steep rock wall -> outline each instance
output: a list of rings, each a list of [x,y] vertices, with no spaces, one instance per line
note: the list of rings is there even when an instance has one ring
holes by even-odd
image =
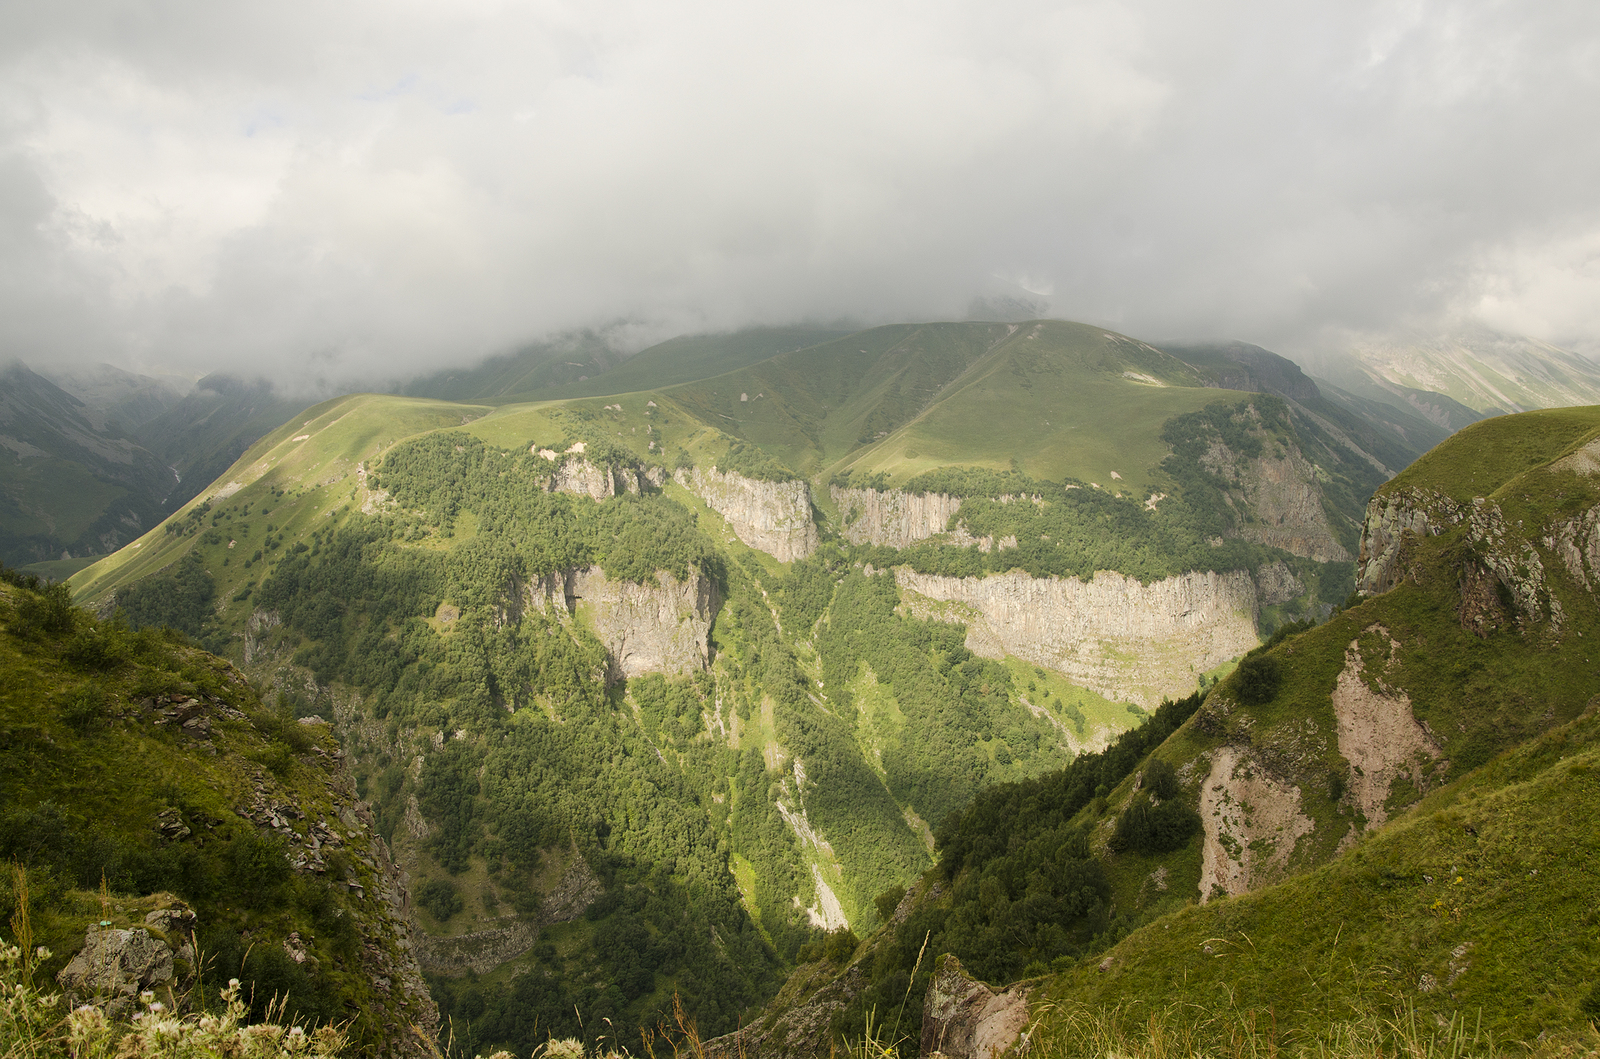
[[[738,537],[748,546],[765,552],[784,562],[806,558],[816,549],[820,537],[813,519],[810,487],[805,481],[772,482],[747,478],[736,473],[696,468],[678,471],[675,478],[725,519]]]
[[[1460,521],[1463,516],[1465,505],[1433,490],[1399,489],[1390,493],[1373,497],[1366,508],[1358,556],[1357,587],[1366,595],[1380,594],[1396,586],[1405,577],[1404,544],[1408,534],[1418,537],[1437,535]]]
[[[895,572],[911,612],[968,623],[967,648],[984,657],[997,658],[1010,654],[1063,673],[1072,681],[1107,697],[1153,707],[1164,697],[1177,698],[1193,690],[1197,675],[1258,645],[1256,585],[1248,571],[1194,572],[1147,584],[1104,570],[1087,582],[1056,577],[1034,578],[1019,570],[982,578],[955,578],[920,574],[902,567]]]
[[[916,542],[944,532],[962,504],[961,498],[939,493],[914,494],[893,490],[831,487],[828,493],[841,512],[844,538],[853,544],[905,548]]]
[[[1506,621],[1527,625],[1548,621],[1553,632],[1560,633],[1565,620],[1561,602],[1551,591],[1535,539],[1554,552],[1578,584],[1594,592],[1596,567],[1591,556],[1600,556],[1600,508],[1553,520],[1542,527],[1511,526],[1496,501],[1481,497],[1459,501],[1435,491],[1410,488],[1375,497],[1369,502],[1361,538],[1357,586],[1366,596],[1390,590],[1413,574],[1407,551],[1407,539],[1438,535],[1453,527],[1464,525],[1469,552],[1460,566],[1460,622],[1483,636]]]
[[[660,468],[617,465],[597,465],[580,454],[558,454],[544,450],[547,459],[553,459],[555,464],[547,487],[548,491],[588,496],[597,501],[625,493],[637,494],[648,488],[658,488],[665,482],[665,472]]]
[[[714,581],[697,571],[681,582],[664,571],[657,571],[653,585],[608,579],[600,567],[587,568],[548,574],[522,587],[523,605],[546,612],[558,608],[567,615],[581,612],[605,647],[610,661],[612,678],[630,678],[648,673],[681,674],[703,670],[709,664],[709,629],[721,602]]]
[[[1238,529],[1238,537],[1321,562],[1350,560],[1350,553],[1337,541],[1322,502],[1322,495],[1315,478],[1315,467],[1295,448],[1280,448],[1270,440],[1262,456],[1241,460],[1225,445],[1216,442],[1200,462],[1207,470],[1231,483],[1231,499],[1244,517]]]

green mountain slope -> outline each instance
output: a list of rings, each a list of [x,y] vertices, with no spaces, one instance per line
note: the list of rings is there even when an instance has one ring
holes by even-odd
[[[1448,437],[1452,430],[1482,417],[1474,413],[1459,423],[1445,427],[1425,417],[1415,409],[1360,397],[1307,377],[1293,362],[1258,346],[1235,342],[1223,345],[1168,345],[1168,350],[1204,372],[1220,387],[1277,394],[1295,405],[1323,429],[1339,436],[1348,447],[1369,455],[1391,472],[1401,469]]]
[[[1048,849],[1061,868],[1029,904],[1017,880],[958,882],[946,895],[971,906],[938,935],[993,951],[1000,974],[1059,959],[1129,929],[1149,911],[1125,901],[1126,878],[1098,863],[1102,842],[1069,818],[1096,801],[1115,819],[1138,761],[1199,706],[1187,693],[1216,682],[1265,630],[1328,612],[1351,591],[1362,500],[1388,473],[1358,437],[1394,437],[1315,396],[1220,390],[1209,370],[1096,327],[1040,322],[890,326],[768,356],[769,333],[640,354],[611,375],[670,384],[591,397],[455,402],[364,393],[311,407],[269,433],[161,527],[73,578],[76,596],[139,627],[169,623],[235,660],[288,710],[332,719],[377,827],[414,883],[418,955],[466,1053],[533,1049],[549,1033],[589,1038],[667,1017],[676,994],[705,1034],[734,1030],[833,929],[871,932],[934,861],[932,836],[977,826],[991,795],[1069,767],[1087,781],[1027,856]],[[883,959],[882,990],[910,971],[915,944]],[[1187,841],[1189,820],[1157,815],[1137,825]],[[1015,926],[1033,939],[996,948]]]
[[[1600,802],[1600,720],[1593,706],[1577,719],[1511,751],[1434,795],[1335,862],[1259,893],[1176,912],[1144,928],[1110,951],[1106,970],[1088,962],[1046,985],[1040,1000],[1056,1008],[1037,1034],[1061,1054],[1083,1054],[1069,1020],[1082,1010],[1118,1010],[1131,1023],[1181,1010],[1197,1011],[1226,995],[1229,1008],[1220,1018],[1192,1018],[1204,1045],[1220,1046],[1251,1019],[1270,1010],[1278,1039],[1287,1043],[1333,1037],[1340,1023],[1361,1027],[1410,1008],[1425,1028],[1455,1020],[1509,1048],[1514,1042],[1584,1040],[1600,996],[1594,987],[1600,968],[1592,943],[1597,886],[1591,868],[1600,852],[1600,836],[1591,825]]]
[[[1083,325],[1047,321],[1024,325],[970,323],[906,325],[878,328],[769,359],[753,366],[669,391],[688,412],[772,453],[802,474],[829,469],[891,474],[899,482],[934,467],[963,464],[1010,470],[1014,457],[1035,477],[1110,481],[1109,472],[1127,463],[1130,488],[1143,488],[1164,454],[1157,424],[1176,413],[1195,410],[1217,399],[1189,366],[1142,343]],[[1109,458],[1120,443],[1134,446],[1116,459]]]
[[[773,356],[841,336],[844,331],[797,327],[793,328],[756,328],[725,334],[690,335],[669,339],[630,356],[616,349],[607,337],[593,333],[583,333],[529,347],[516,353],[490,358],[473,367],[448,369],[409,383],[400,390],[407,395],[448,400],[522,400],[612,395],[647,390],[717,375]]]
[[[109,553],[158,523],[165,514],[164,501],[175,485],[171,470],[80,401],[21,364],[15,362],[0,374],[0,491],[0,560],[16,565],[74,555]]]
[[[1082,1016],[1159,1020],[1199,1048],[1224,1047],[1267,1017],[1285,1044],[1321,1042],[1412,1010],[1430,1026],[1477,1019],[1500,1040],[1581,1034],[1594,1010],[1592,920],[1600,890],[1588,866],[1596,843],[1585,806],[1597,796],[1593,640],[1600,630],[1591,547],[1600,510],[1600,407],[1496,417],[1463,430],[1377,491],[1364,520],[1360,581],[1368,597],[1309,630],[1284,629],[1205,696],[1169,705],[1099,758],[1081,757],[1063,772],[981,792],[939,832],[940,864],[914,887],[890,926],[822,971],[805,970],[810,989],[755,1021],[747,1046],[811,1055],[864,1028],[867,1012],[921,991],[933,965],[918,954],[951,952],[995,983],[1057,973],[1035,988],[1036,1047],[1073,1054],[1093,1047]],[[1225,995],[1223,1015],[1206,1010]]]
[[[27,901],[32,938],[54,952],[39,974],[54,977],[83,945],[89,924],[144,929],[149,894],[175,892],[194,910],[193,949],[183,950],[170,922],[161,937],[179,952],[175,985],[195,998],[216,996],[231,976],[242,979],[258,1019],[276,993],[293,1018],[347,1024],[365,1054],[416,1054],[420,1043],[409,1027],[433,1028],[437,1015],[408,949],[405,887],[340,765],[342,753],[325,723],[303,724],[263,706],[250,684],[230,664],[161,634],[102,622],[70,607],[65,593],[6,571],[0,586],[0,838],[0,855],[17,868],[0,885],[0,909],[16,932]]]

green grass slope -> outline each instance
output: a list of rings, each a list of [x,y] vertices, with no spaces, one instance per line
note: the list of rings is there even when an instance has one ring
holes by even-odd
[[[1327,1037],[1328,1027],[1415,1012],[1425,1026],[1455,1019],[1482,1030],[1503,1047],[1544,1037],[1579,1037],[1600,1010],[1600,953],[1592,943],[1600,921],[1600,884],[1592,868],[1600,857],[1600,834],[1592,823],[1600,809],[1600,715],[1593,706],[1580,717],[1506,753],[1421,803],[1334,862],[1261,892],[1177,911],[1135,932],[1104,956],[1050,981],[1040,995],[1047,1014],[1034,1039],[1054,1054],[1087,1054],[1070,1028],[1072,1016],[1084,1009],[1115,1010],[1132,1024],[1156,1014],[1191,1029],[1199,1048],[1226,1047],[1228,1030],[1271,1018],[1276,1041],[1288,1048]]]
[[[390,1054],[412,1025],[430,1026],[435,1017],[431,1001],[403,990],[406,956],[383,893],[397,885],[377,837],[356,815],[355,795],[337,768],[338,746],[326,725],[304,726],[262,704],[251,685],[230,664],[153,630],[136,633],[69,607],[65,593],[7,571],[0,583],[0,797],[0,856],[20,870],[0,881],[0,915],[18,931],[25,884],[33,938],[54,952],[38,974],[53,977],[82,946],[90,922],[141,925],[148,894],[173,893],[197,912],[198,955],[178,965],[179,986],[214,999],[230,977],[242,978],[258,1019],[275,993],[302,1019],[350,1024],[353,1036],[370,1054]],[[254,807],[258,802],[284,806],[288,821],[272,828]],[[322,829],[323,854],[311,868],[305,860],[312,825]],[[297,931],[308,958],[292,961],[282,946]],[[391,976],[393,991],[379,990],[376,978]]]
[[[119,552],[74,575],[70,584],[78,600],[103,601],[116,589],[169,567],[193,551],[200,554],[217,579],[219,593],[228,594],[259,578],[250,555],[258,550],[273,551],[273,541],[291,543],[336,509],[365,502],[360,467],[402,438],[483,416],[490,408],[384,395],[358,394],[323,402],[266,434],[207,488],[155,528]]]
[[[1382,497],[1408,489],[1433,490],[1459,501],[1517,491],[1521,474],[1551,462],[1586,440],[1600,425],[1600,412],[1594,407],[1544,409],[1509,417],[1497,417],[1467,426],[1449,441],[1419,459],[1378,492]]]
[[[1229,395],[1206,389],[1195,369],[1142,343],[1085,325],[1039,320],[1025,325],[974,323],[895,325],[862,332],[668,391],[672,399],[703,422],[763,448],[800,473],[854,470],[902,481],[928,469],[959,464],[1011,470],[1014,461],[1034,477],[1111,481],[1111,470],[1126,474],[1131,490],[1145,487],[1166,453],[1159,436],[1162,421]]]

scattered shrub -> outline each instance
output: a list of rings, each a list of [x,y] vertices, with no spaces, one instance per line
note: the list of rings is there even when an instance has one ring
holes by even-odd
[[[1152,758],[1143,771],[1142,786],[1155,798],[1163,802],[1173,799],[1178,795],[1181,789],[1175,769],[1170,762],[1159,758]]]
[[[875,897],[875,907],[880,920],[885,922],[889,921],[907,892],[903,886],[896,886]]]
[[[42,585],[34,592],[27,593],[18,604],[18,616],[24,627],[37,633],[52,636],[61,636],[71,631],[75,623],[70,593],[65,583],[57,582]]]
[[[1271,701],[1276,695],[1282,682],[1282,667],[1277,658],[1269,655],[1254,655],[1244,659],[1237,669],[1235,686],[1237,698],[1245,705],[1262,705]]]
[[[431,879],[421,884],[416,891],[417,900],[439,923],[445,923],[464,908],[464,902],[455,884],[447,879]]]

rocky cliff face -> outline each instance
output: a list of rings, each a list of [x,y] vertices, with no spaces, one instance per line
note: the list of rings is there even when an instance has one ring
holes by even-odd
[[[806,558],[816,549],[820,537],[813,519],[810,487],[805,481],[772,482],[747,478],[735,473],[697,467],[677,472],[674,478],[701,499],[726,520],[740,540],[750,547],[764,551],[785,562]]]
[[[658,488],[665,482],[665,473],[661,468],[614,465],[597,465],[579,453],[557,454],[545,449],[546,459],[553,459],[554,464],[548,486],[549,491],[588,496],[597,501],[625,493],[637,494],[648,488]]]
[[[1104,570],[1087,582],[1056,577],[1034,578],[1019,570],[983,578],[956,578],[919,574],[903,567],[895,572],[909,608],[918,615],[964,621],[968,626],[967,648],[984,657],[997,658],[1010,654],[1059,671],[1074,682],[1107,697],[1153,707],[1164,697],[1177,698],[1193,690],[1197,675],[1257,645],[1257,588],[1249,572],[1195,572],[1144,585],[1135,579]]]
[[[944,532],[961,506],[961,498],[938,493],[915,494],[894,490],[831,487],[828,493],[841,512],[844,537],[852,544],[905,548],[916,542]]]
[[[711,579],[696,571],[682,583],[664,571],[658,571],[653,585],[610,580],[599,566],[548,574],[522,588],[522,605],[547,612],[554,610],[570,615],[581,612],[608,651],[612,678],[632,678],[647,673],[680,674],[703,670],[709,663],[709,628],[722,602]]]
[[[330,776],[325,785],[330,802],[323,806],[292,800],[271,773],[257,767],[250,782],[250,801],[235,807],[237,815],[282,842],[292,869],[301,874],[322,877],[346,890],[361,908],[361,971],[379,996],[385,1025],[391,1028],[381,1053],[417,1059],[428,1055],[438,1028],[438,1011],[424,981],[415,953],[407,875],[395,862],[367,804],[358,798],[341,750],[328,751],[316,744],[312,752],[326,763]],[[335,877],[328,853],[341,853],[343,877]],[[300,722],[327,731],[320,719],[308,718]]]
[[[1559,633],[1564,621],[1562,604],[1549,590],[1544,565],[1534,540],[1555,552],[1576,582],[1593,592],[1600,554],[1600,508],[1555,518],[1543,527],[1510,526],[1498,503],[1483,496],[1460,501],[1434,490],[1407,488],[1374,497],[1368,506],[1361,539],[1357,586],[1366,595],[1382,594],[1414,574],[1407,544],[1464,524],[1471,553],[1461,565],[1461,622],[1483,636],[1504,621],[1535,622],[1547,617],[1554,631]]]
[[[1350,553],[1337,540],[1323,505],[1314,467],[1298,449],[1281,447],[1269,439],[1261,456],[1242,460],[1222,443],[1216,443],[1200,461],[1207,470],[1230,483],[1229,498],[1242,518],[1237,534],[1243,539],[1277,548],[1321,562],[1350,560]]]

